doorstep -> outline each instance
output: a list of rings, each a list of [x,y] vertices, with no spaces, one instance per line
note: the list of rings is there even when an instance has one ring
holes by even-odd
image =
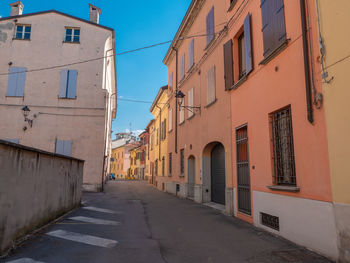
[[[209,203],[203,203],[203,205],[207,206],[220,211],[224,213],[225,213],[226,209],[225,211],[225,205],[220,204],[212,202],[207,202]]]

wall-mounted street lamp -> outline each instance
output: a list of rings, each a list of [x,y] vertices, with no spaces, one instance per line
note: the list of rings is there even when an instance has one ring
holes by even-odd
[[[31,128],[33,124],[33,120],[28,118],[28,116],[30,112],[30,110],[28,106],[24,106],[22,109],[24,118],[24,120],[26,123],[27,121],[30,126]]]
[[[175,95],[176,99],[177,97],[178,104],[180,109],[183,108],[188,110],[192,112],[193,114],[194,112],[194,110],[198,110],[200,113],[201,107],[199,106],[189,106],[183,105],[184,103],[185,94],[181,91],[179,89]]]

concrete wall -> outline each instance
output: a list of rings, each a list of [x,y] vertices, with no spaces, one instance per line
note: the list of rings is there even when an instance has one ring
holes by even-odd
[[[53,154],[39,150],[10,143],[0,140],[0,246],[0,254],[10,247],[13,241],[21,237],[76,207],[80,204],[84,161],[76,159]]]

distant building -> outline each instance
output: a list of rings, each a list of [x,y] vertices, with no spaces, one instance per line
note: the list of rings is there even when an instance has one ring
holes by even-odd
[[[113,149],[112,150],[111,166],[110,173],[114,174],[115,178],[123,179],[127,179],[128,175],[128,172],[130,168],[130,149],[134,148],[137,145],[133,144],[126,144]]]
[[[115,138],[112,142],[112,148],[114,149],[123,145],[127,144],[131,144],[136,143],[138,142],[138,138],[134,135],[131,133],[117,133]]]
[[[140,156],[140,179],[142,180],[146,180],[148,179],[148,175],[147,170],[148,169],[146,161],[148,148],[149,137],[149,133],[146,131],[145,131],[139,135],[141,145],[140,150],[141,151]]]
[[[114,29],[99,25],[100,8],[90,5],[90,20],[85,20],[68,14],[53,10],[26,14],[22,14],[24,5],[20,1],[11,4],[11,16],[0,18],[0,113],[0,138],[17,142],[21,144],[85,160],[83,183],[85,190],[100,191],[106,175],[109,171],[109,165],[111,149],[111,132],[112,120],[116,115],[116,95],[115,38]]]
[[[150,184],[153,184],[154,178],[154,145],[155,131],[154,120],[151,120],[148,125],[147,124],[146,130],[149,135],[149,140],[147,145],[146,160],[146,175],[147,179]]]

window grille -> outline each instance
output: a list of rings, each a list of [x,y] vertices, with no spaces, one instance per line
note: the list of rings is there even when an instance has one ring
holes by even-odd
[[[180,172],[182,176],[184,173],[184,169],[185,171],[184,166],[184,149],[181,149],[180,154],[180,167],[181,169]]]
[[[289,185],[296,186],[296,181],[295,163],[294,150],[293,133],[292,122],[291,109],[292,108],[288,107],[271,115],[272,140],[273,148],[274,177],[274,183],[278,185]]]

